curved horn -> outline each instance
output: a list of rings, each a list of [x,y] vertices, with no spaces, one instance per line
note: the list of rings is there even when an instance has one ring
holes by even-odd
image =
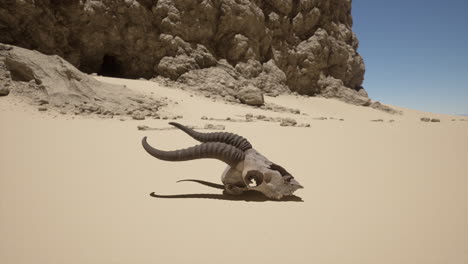
[[[193,179],[185,179],[177,181],[177,183],[182,182],[194,182],[207,186],[214,188],[215,188],[223,190],[225,189],[225,186],[221,184],[218,184],[201,180]]]
[[[147,142],[147,137],[144,137],[142,141],[143,148],[151,155],[159,159],[169,161],[183,161],[206,158],[218,159],[224,162],[232,167],[237,165],[239,162],[244,160],[245,154],[240,150],[230,145],[224,143],[218,142],[213,142],[203,143],[199,145],[192,147],[184,149],[172,151],[164,151],[156,149],[150,146]]]
[[[245,151],[252,148],[252,146],[247,139],[243,137],[236,134],[226,132],[222,132],[202,133],[175,122],[170,122],[169,124],[174,126],[180,129],[189,135],[193,138],[201,142],[220,142],[228,144],[233,146],[243,151]]]

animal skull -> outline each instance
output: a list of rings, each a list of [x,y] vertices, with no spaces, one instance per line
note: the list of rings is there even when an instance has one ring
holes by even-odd
[[[149,145],[144,136],[142,143],[145,150],[151,155],[159,159],[169,161],[183,161],[204,158],[211,158],[218,159],[228,164],[221,178],[226,193],[236,195],[241,194],[246,191],[251,190],[257,191],[272,199],[280,199],[291,194],[298,189],[303,188],[293,177],[293,176],[282,167],[272,162],[255,150],[249,142],[244,138],[236,134],[224,132],[204,133],[198,132],[180,124],[171,121],[170,124],[180,129],[195,139],[203,143],[190,148],[173,151],[162,151],[154,148]]]

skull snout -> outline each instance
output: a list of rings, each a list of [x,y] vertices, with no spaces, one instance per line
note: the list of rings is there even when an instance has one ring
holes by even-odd
[[[290,184],[294,186],[298,189],[300,189],[304,188],[298,181],[293,178],[293,179],[290,180]]]

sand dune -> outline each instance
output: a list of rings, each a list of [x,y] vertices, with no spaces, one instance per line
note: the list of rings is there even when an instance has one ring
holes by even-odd
[[[221,191],[190,182],[175,183],[183,178],[194,178],[219,183],[225,164],[214,160],[200,160],[177,163],[160,161],[148,155],[140,145],[141,138],[146,135],[152,145],[165,150],[183,148],[197,144],[194,140],[178,130],[158,131],[139,131],[136,126],[167,127],[168,120],[157,119],[135,120],[104,119],[57,114],[53,112],[41,113],[12,95],[0,99],[0,122],[2,130],[0,140],[0,213],[0,263],[307,263],[468,263],[468,118],[428,113],[394,107],[403,111],[404,115],[391,115],[375,109],[350,105],[331,99],[297,97],[292,95],[266,97],[266,102],[298,109],[307,115],[274,112],[248,106],[226,104],[147,81],[129,80],[97,77],[100,81],[121,84],[149,95],[165,96],[179,104],[170,104],[166,112],[184,116],[178,122],[189,125],[224,124],[227,131],[243,135],[264,155],[288,169],[305,188],[294,193],[303,201],[266,201],[251,195],[239,200],[219,200]],[[277,117],[291,117],[302,123],[309,123],[311,127],[282,127],[276,122],[235,122],[202,120],[201,116],[220,118],[232,117],[240,118],[248,113]],[[205,196],[168,199],[150,197],[151,192],[163,195],[210,194]],[[440,123],[420,122],[422,116],[441,119]],[[384,122],[370,122],[378,118]],[[315,120],[325,116],[328,120]]]

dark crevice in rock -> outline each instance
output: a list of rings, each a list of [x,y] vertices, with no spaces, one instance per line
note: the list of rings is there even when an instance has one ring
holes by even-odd
[[[294,18],[299,12],[299,8],[300,0],[293,0],[292,4],[292,8],[291,12],[289,16],[290,22],[292,23]]]
[[[108,54],[104,55],[100,69],[98,73],[99,75],[111,77],[124,77],[122,74],[120,62],[118,61],[117,57],[112,55]]]

